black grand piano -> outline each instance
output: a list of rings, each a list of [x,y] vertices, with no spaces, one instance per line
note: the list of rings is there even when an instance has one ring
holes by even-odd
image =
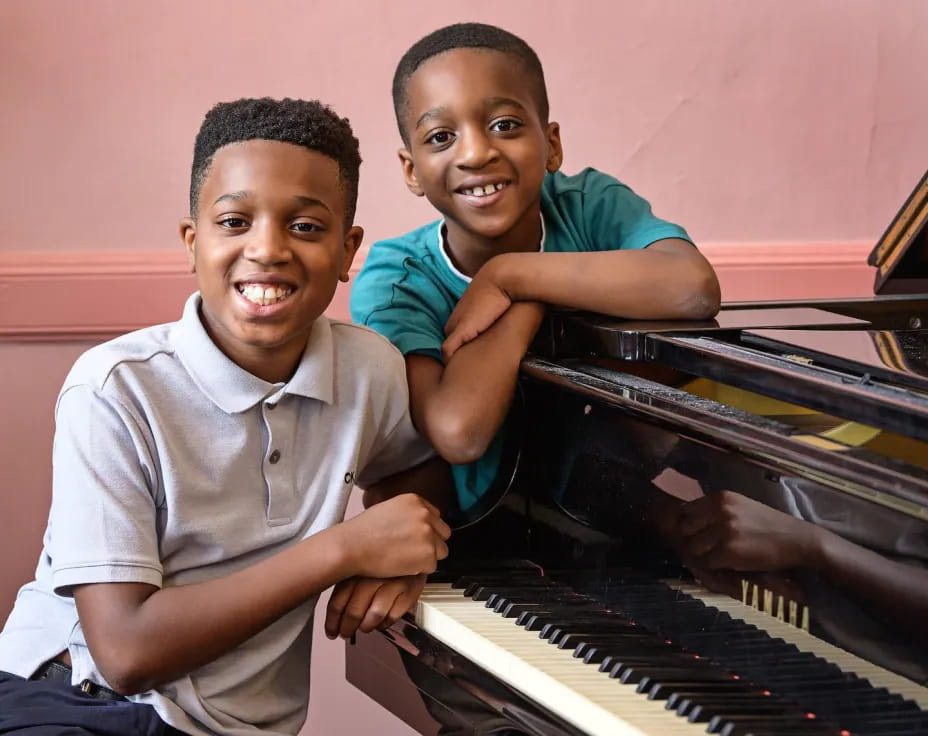
[[[503,464],[493,488],[459,519],[447,563],[430,581],[415,613],[386,631],[361,636],[347,645],[347,679],[422,734],[809,734],[928,735],[928,174],[884,233],[869,260],[878,268],[874,299],[728,304],[711,323],[634,323],[567,311],[550,315],[523,366]],[[713,561],[699,547],[726,552]]]

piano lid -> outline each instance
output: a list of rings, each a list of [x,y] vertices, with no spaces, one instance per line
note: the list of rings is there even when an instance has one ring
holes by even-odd
[[[887,228],[869,256],[868,263],[877,268],[873,292],[879,294],[928,294],[928,171]]]

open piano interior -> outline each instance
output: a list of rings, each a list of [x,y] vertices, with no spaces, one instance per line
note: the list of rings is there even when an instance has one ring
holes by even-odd
[[[359,636],[347,646],[347,679],[422,734],[831,734],[928,735],[928,226],[928,175],[893,220],[871,255],[881,295],[861,300],[727,304],[712,323],[634,323],[584,313],[551,313],[523,366],[500,469],[493,485],[475,506],[460,512],[447,564],[431,578],[416,612],[385,631]],[[836,561],[826,566],[804,546],[813,527],[816,540],[828,540]],[[687,516],[696,508],[706,510],[713,523]],[[721,558],[700,551],[726,548]]]

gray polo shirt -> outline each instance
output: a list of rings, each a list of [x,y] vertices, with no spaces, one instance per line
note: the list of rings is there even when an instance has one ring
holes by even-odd
[[[79,358],[64,383],[57,402],[52,506],[35,580],[23,587],[0,638],[0,669],[27,677],[42,663],[67,648],[72,658],[75,684],[85,679],[106,683],[89,653],[70,591],[77,583],[142,582],[161,587],[205,581],[245,568],[342,520],[351,490],[428,458],[430,451],[411,425],[403,358],[387,340],[364,327],[318,319],[295,375],[287,384],[270,384],[248,373],[227,358],[208,337],[198,317],[199,294],[188,299],[180,322],[147,328],[95,347]],[[217,660],[155,690],[131,698],[154,706],[166,721],[189,734],[295,735],[304,721],[308,700],[313,598]]]

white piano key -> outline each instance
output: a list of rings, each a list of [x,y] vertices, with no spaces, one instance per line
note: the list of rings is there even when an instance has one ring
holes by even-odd
[[[635,686],[622,684],[573,656],[571,650],[560,650],[531,632],[515,625],[514,620],[503,617],[445,584],[427,584],[417,607],[416,622],[421,628],[563,719],[593,736],[692,736],[705,733],[705,724],[694,724],[665,709],[662,701],[651,701],[635,691]]]
[[[672,588],[680,591],[765,631],[772,636],[781,638],[793,644],[802,651],[811,653],[837,665],[841,670],[867,679],[876,687],[884,687],[890,691],[915,702],[922,708],[928,709],[928,689],[902,676],[887,670],[812,635],[808,632],[779,620],[724,594],[712,592],[702,586],[677,580],[663,580],[662,582]]]

